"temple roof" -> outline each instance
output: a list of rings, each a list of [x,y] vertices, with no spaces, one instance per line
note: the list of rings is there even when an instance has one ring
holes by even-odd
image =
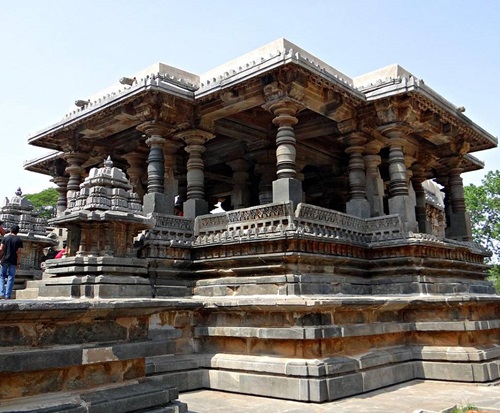
[[[135,74],[123,74],[127,77],[103,91],[79,100],[79,107],[69,113],[59,122],[29,137],[29,143],[57,151],[26,164],[25,169],[46,173],[51,161],[59,157],[62,152],[78,150],[92,155],[87,166],[95,166],[94,160],[100,160],[109,147],[117,148],[124,153],[133,149],[148,152],[144,144],[136,145],[142,134],[135,129],[144,120],[160,119],[174,131],[198,127],[216,134],[218,140],[212,144],[215,164],[221,152],[232,153],[239,150],[235,145],[237,140],[254,147],[272,139],[272,116],[262,107],[268,98],[264,89],[274,82],[294,99],[299,99],[305,108],[299,114],[299,122],[296,128],[297,140],[307,157],[325,161],[315,166],[327,165],[330,158],[345,149],[343,138],[355,128],[363,131],[372,130],[374,138],[384,141],[379,130],[389,124],[406,125],[411,140],[420,142],[433,157],[430,167],[436,170],[447,167],[436,158],[449,158],[458,154],[463,157],[462,166],[466,172],[479,169],[484,165],[469,153],[496,147],[497,139],[465,116],[462,110],[444,98],[407,70],[397,65],[392,65],[355,78],[351,78],[285,39],[279,39],[260,48],[219,66],[199,76],[159,62]],[[326,145],[329,150],[320,149]]]

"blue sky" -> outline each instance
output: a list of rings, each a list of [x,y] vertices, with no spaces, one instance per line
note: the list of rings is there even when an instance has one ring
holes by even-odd
[[[43,155],[47,150],[29,146],[26,141],[30,135],[62,119],[76,99],[84,98],[114,83],[120,78],[159,62],[199,74],[279,38],[284,37],[352,78],[397,62],[457,106],[465,106],[467,116],[496,137],[500,132],[500,2],[495,0],[468,1],[456,0],[409,1],[371,0],[241,1],[95,0],[76,1],[68,0],[0,0],[0,151],[2,158],[0,169],[0,198],[11,197],[19,186],[27,194],[53,186],[48,177],[22,170],[24,161]],[[486,169],[478,173],[464,174],[465,183],[479,183],[486,170],[499,169],[499,149],[473,154],[486,162]]]

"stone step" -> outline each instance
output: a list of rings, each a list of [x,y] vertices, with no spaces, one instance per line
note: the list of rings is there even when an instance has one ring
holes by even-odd
[[[36,287],[29,287],[31,288],[26,288],[21,290],[17,290],[15,293],[15,298],[18,299],[34,299],[38,298],[39,293],[39,289]]]
[[[76,345],[57,345],[46,348],[14,347],[0,348],[0,373],[8,373],[48,369],[65,368],[72,366],[102,363],[121,360],[131,360],[151,356],[162,355],[172,353],[174,349],[174,344],[170,343],[146,340],[131,342],[93,343],[86,346]]]
[[[148,379],[141,381],[126,382],[117,386],[109,386],[79,393],[52,393],[49,398],[48,395],[4,401],[0,406],[0,412],[5,413],[106,413],[114,412],[125,413],[187,413],[187,405],[177,400],[179,391],[173,387],[168,387],[158,382]]]

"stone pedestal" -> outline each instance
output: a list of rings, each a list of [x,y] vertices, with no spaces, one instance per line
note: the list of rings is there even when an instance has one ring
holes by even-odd
[[[281,178],[273,182],[273,203],[282,202],[292,202],[295,208],[302,200],[302,187],[301,183],[298,179],[292,178]]]
[[[162,193],[148,193],[144,195],[143,202],[143,210],[144,214],[157,213],[173,213],[174,202],[174,198]]]
[[[369,218],[371,213],[370,210],[370,206],[369,202],[365,199],[352,199],[346,203],[346,213],[350,215],[356,216],[362,218]]]
[[[183,208],[184,212],[184,216],[188,218],[195,218],[196,216],[208,214],[209,213],[208,208],[208,204],[205,200],[199,199],[189,199],[183,203]]]
[[[405,231],[418,232],[418,227],[417,223],[415,219],[415,210],[414,203],[411,199],[409,195],[398,195],[390,198],[388,202],[389,206],[389,214],[398,214],[401,218]]]

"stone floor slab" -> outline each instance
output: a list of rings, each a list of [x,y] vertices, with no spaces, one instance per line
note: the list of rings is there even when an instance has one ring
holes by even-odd
[[[432,381],[413,381],[337,401],[320,404],[305,403],[207,390],[196,391],[183,393],[179,396],[179,400],[188,404],[188,413],[269,413],[378,413],[397,413],[440,412],[453,406],[470,403],[482,409],[487,413],[500,412],[500,381],[493,385],[480,385],[464,383],[455,383]]]

